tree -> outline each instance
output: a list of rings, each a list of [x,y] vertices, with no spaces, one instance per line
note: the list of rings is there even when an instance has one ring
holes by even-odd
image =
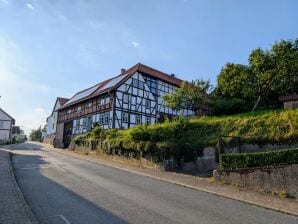
[[[172,93],[166,95],[162,98],[165,100],[167,106],[173,109],[179,110],[180,109],[188,109],[193,111],[197,114],[200,109],[204,106],[210,104],[210,100],[208,94],[211,88],[210,81],[198,80],[190,82],[183,81],[182,86]]]
[[[221,71],[217,79],[218,85],[218,92],[224,96],[233,97],[239,97],[248,101],[253,100],[254,102],[251,111],[254,111],[258,106],[268,95],[275,96],[289,94],[297,91],[298,81],[298,38],[294,41],[287,41],[283,40],[275,43],[271,49],[266,51],[259,48],[252,51],[249,57],[249,65],[245,65],[228,63]]]
[[[244,65],[239,64],[227,63],[224,68],[223,67],[217,79],[217,91],[219,91],[219,94],[225,96],[239,98],[250,98],[253,93],[253,90],[249,84],[249,80],[251,75],[250,72],[249,67]]]
[[[37,130],[32,130],[30,134],[30,139],[33,141],[41,141],[42,135],[42,131],[40,126]]]

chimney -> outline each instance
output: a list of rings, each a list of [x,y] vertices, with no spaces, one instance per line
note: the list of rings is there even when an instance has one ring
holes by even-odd
[[[175,74],[173,73],[169,76],[174,77],[175,77]]]
[[[123,67],[121,70],[121,75],[125,74],[126,71]]]

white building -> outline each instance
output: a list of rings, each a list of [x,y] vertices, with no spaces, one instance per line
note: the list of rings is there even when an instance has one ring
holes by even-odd
[[[69,99],[58,97],[55,102],[51,115],[47,118],[46,133],[44,137],[55,137],[57,123],[58,113],[58,109],[62,107],[68,100]]]
[[[0,107],[0,144],[3,143],[10,142],[12,139],[12,127],[15,123],[15,119],[13,118],[3,110]]]

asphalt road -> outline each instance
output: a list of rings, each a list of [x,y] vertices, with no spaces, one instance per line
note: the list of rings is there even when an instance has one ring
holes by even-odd
[[[229,199],[223,198],[210,194],[194,190],[135,174],[65,155],[42,148],[38,145],[26,143],[19,145],[15,145],[12,151],[17,155],[13,155],[13,164],[17,180],[26,200],[41,224],[48,224],[52,223],[60,224],[137,223],[169,223],[174,224],[178,223],[217,224],[249,223],[254,224],[283,224],[298,223],[298,218]]]

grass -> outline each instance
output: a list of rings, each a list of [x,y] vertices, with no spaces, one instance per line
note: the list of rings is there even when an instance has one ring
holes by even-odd
[[[205,117],[187,120],[185,119],[179,119],[175,121],[168,121],[164,123],[145,126],[145,125],[123,130],[110,130],[99,132],[101,134],[97,138],[101,139],[106,147],[105,152],[110,153],[112,149],[117,150],[129,152],[150,152],[151,155],[161,158],[165,156],[173,156],[178,159],[184,158],[185,161],[190,161],[198,155],[202,153],[203,148],[210,146],[216,146],[219,136],[229,136],[240,137],[242,142],[249,143],[265,144],[298,143],[298,108],[291,110],[257,111],[259,112],[239,114],[231,116],[221,116]],[[88,138],[96,136],[96,134],[90,133]]]

